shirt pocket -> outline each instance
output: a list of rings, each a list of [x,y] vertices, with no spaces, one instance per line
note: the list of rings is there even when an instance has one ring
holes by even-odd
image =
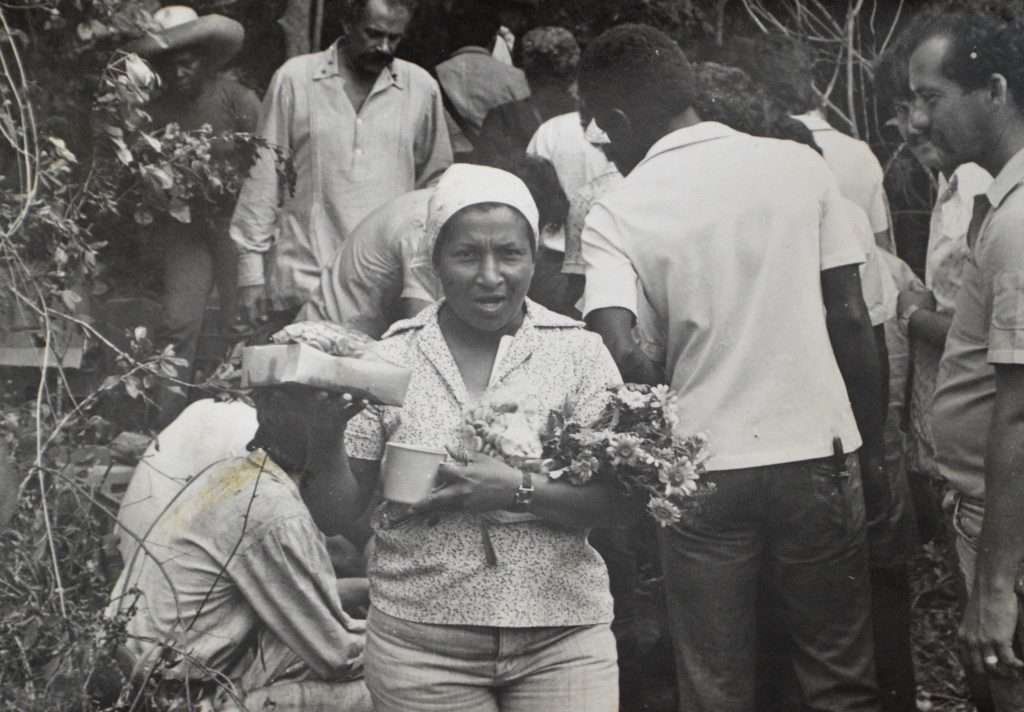
[[[996,274],[993,280],[993,296],[989,338],[989,361],[993,363],[1003,363],[1024,364],[1024,271],[1010,271]]]
[[[993,293],[992,328],[996,330],[1009,330],[1016,331],[1024,329],[1024,271],[998,272],[993,281]]]

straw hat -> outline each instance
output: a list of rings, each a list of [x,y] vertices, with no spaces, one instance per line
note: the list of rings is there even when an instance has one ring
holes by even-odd
[[[152,58],[166,52],[192,48],[201,50],[215,66],[220,66],[231,60],[242,48],[245,34],[243,26],[239,22],[217,14],[198,16],[194,9],[186,6],[176,5],[161,8],[154,15],[154,20],[162,29],[135,40],[124,47],[125,51],[136,53],[147,58]]]

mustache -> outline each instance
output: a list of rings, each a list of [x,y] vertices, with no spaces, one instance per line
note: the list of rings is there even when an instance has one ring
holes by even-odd
[[[375,50],[367,52],[362,55],[362,60],[385,65],[389,65],[394,61],[395,57],[393,53],[385,52]]]

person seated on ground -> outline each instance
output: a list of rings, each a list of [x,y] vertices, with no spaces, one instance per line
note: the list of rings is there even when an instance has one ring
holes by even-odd
[[[216,134],[231,132],[251,133],[255,130],[261,104],[254,91],[217,71],[243,48],[244,28],[237,21],[218,15],[199,16],[190,7],[172,6],[161,8],[153,17],[163,29],[125,46],[125,50],[135,52],[153,61],[163,82],[162,90],[146,110],[152,118],[147,128],[159,137],[168,124],[177,124],[182,131],[193,132],[208,124]],[[143,260],[156,262],[161,275],[163,319],[159,335],[160,347],[170,344],[187,364],[178,368],[177,379],[191,381],[208,299],[216,285],[220,306],[220,328],[225,335],[231,335],[237,314],[237,253],[228,233],[231,208],[197,200],[190,203],[191,219],[185,223],[167,215],[156,215],[153,223],[142,232],[144,243]],[[160,427],[170,423],[188,403],[185,394],[162,386],[158,398]],[[212,143],[213,161],[230,160],[235,149],[232,142],[220,140]]]
[[[294,384],[275,384],[253,389],[258,428],[248,446],[249,454],[216,464],[182,491],[147,533],[144,553],[126,566],[113,591],[108,617],[128,613],[126,649],[134,664],[133,679],[156,679],[162,694],[189,697],[189,705],[204,700],[217,710],[256,709],[369,711],[372,707],[361,677],[365,622],[351,618],[344,610],[323,535],[346,532],[366,503],[355,487],[348,486],[343,439],[346,424],[366,403],[340,385],[317,388]]]
[[[530,140],[540,125],[549,119],[576,110],[575,83],[576,69],[580,55],[580,49],[572,33],[562,27],[539,27],[529,31],[522,39],[523,67],[530,86],[530,96],[520,100],[506,103],[494,108],[487,114],[481,130],[477,158],[481,163],[503,168],[523,154]]]
[[[325,320],[350,326],[377,339],[395,320],[414,316],[443,294],[431,261],[431,255],[423,250],[428,205],[434,189],[423,189],[403,195],[378,209],[360,224],[329,267],[321,274],[320,283],[300,314],[301,319]],[[567,210],[567,203],[551,164],[542,158],[524,156],[509,170],[525,183],[539,208],[543,244],[547,246],[546,263],[561,262],[557,249]],[[545,269],[543,279],[537,275],[535,296],[546,306],[560,312],[573,299],[570,287],[560,282],[554,265]]]
[[[618,695],[615,643],[610,628],[612,605],[605,565],[587,540],[590,527],[615,526],[633,513],[609,484],[598,480],[582,486],[529,475],[479,453],[440,466],[439,478],[445,485],[411,508],[387,502],[373,515],[374,545],[369,568],[372,598],[366,650],[367,680],[377,712],[415,712],[419,710],[546,710],[558,712],[611,709]],[[622,381],[600,338],[586,331],[581,323],[556,314],[527,299],[539,234],[539,212],[523,182],[505,171],[474,165],[455,165],[444,175],[431,199],[426,238],[445,298],[412,318],[395,324],[374,351],[376,356],[413,372],[403,408],[371,406],[347,428],[346,451],[354,478],[368,489],[376,484],[387,444],[460,449],[463,412],[500,388],[523,389],[523,398],[536,399],[540,412],[568,405],[583,424],[597,419],[607,401],[609,387]]]
[[[150,443],[135,468],[118,510],[116,535],[118,552],[123,565],[131,565],[139,549],[140,541],[177,501],[187,487],[219,465],[246,454],[246,447],[258,429],[257,410],[243,398],[228,400],[205,398],[192,403]],[[328,537],[328,548],[338,579],[355,579],[342,585],[345,590],[363,591],[350,600],[344,600],[346,605],[363,605],[365,596],[365,561],[360,549],[343,536]]]
[[[461,0],[460,5],[453,10],[449,22],[449,57],[435,67],[435,73],[442,92],[452,143],[457,160],[476,160],[475,154],[484,120],[490,110],[508,102],[526,98],[531,92],[525,73],[520,69],[495,59],[491,54],[491,47],[499,27],[499,21],[496,8],[490,3],[479,0]]]

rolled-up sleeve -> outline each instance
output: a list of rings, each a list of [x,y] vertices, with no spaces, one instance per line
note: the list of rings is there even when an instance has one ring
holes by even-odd
[[[448,129],[444,116],[444,106],[438,86],[433,82],[428,106],[424,112],[419,126],[414,148],[416,159],[416,169],[415,184],[417,188],[423,188],[433,184],[453,162],[453,153]]]
[[[239,287],[265,284],[263,256],[272,246],[277,228],[279,208],[282,202],[284,187],[279,177],[273,149],[262,149],[240,192],[230,227],[230,234],[239,252]],[[290,152],[289,128],[294,98],[291,83],[280,69],[273,77],[262,105],[256,134],[274,146]]]
[[[623,287],[636,284],[637,275],[631,260],[622,247],[617,224],[613,215],[603,203],[599,202],[592,207],[587,216],[582,234],[583,256],[585,267],[586,282],[584,294],[584,316],[599,309],[613,307],[625,308],[635,315],[637,311],[637,296],[635,290]]]
[[[321,534],[307,517],[294,516],[275,523],[260,537],[232,559],[226,569],[261,621],[323,680],[339,680],[352,678],[360,672],[363,636],[346,629],[346,621],[350,620],[343,610],[337,591],[333,568]]]

